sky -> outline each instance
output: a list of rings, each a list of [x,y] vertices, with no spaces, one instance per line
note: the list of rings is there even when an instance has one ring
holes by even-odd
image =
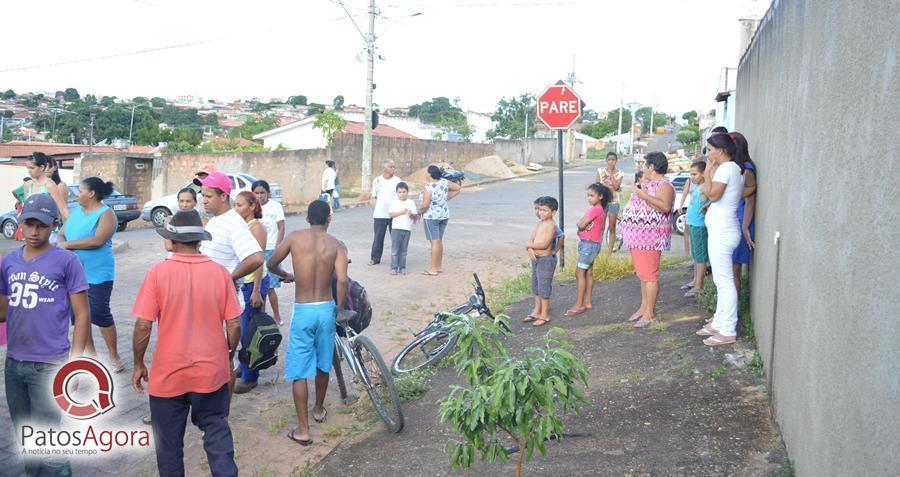
[[[375,65],[375,102],[383,108],[412,105],[438,96],[459,97],[461,108],[492,113],[499,99],[525,93],[540,94],[544,88],[574,71],[580,83],[575,86],[589,108],[603,112],[617,107],[621,99],[657,106],[669,114],[712,108],[722,68],[738,65],[739,18],[765,14],[767,0],[377,0],[376,42],[379,59]],[[328,105],[336,95],[344,95],[347,104],[364,105],[366,70],[363,38],[337,0],[78,0],[33,0],[3,4],[5,42],[0,45],[0,90],[52,92],[74,86],[79,92],[128,98],[190,95],[217,100],[281,98],[301,94]],[[342,0],[363,33],[368,29],[367,0]]]

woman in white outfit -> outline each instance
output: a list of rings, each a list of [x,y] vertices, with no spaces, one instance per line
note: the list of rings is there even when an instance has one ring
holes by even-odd
[[[717,289],[717,299],[716,312],[711,322],[696,333],[700,336],[708,336],[703,343],[709,346],[716,346],[734,344],[736,337],[738,298],[735,286],[732,262],[732,256],[741,239],[741,227],[737,217],[737,211],[744,185],[743,166],[735,162],[736,146],[732,137],[725,133],[716,133],[707,139],[708,158],[709,164],[705,172],[705,181],[702,186],[703,192],[711,201],[711,205],[706,215],[706,223],[708,230],[708,249],[713,278]]]

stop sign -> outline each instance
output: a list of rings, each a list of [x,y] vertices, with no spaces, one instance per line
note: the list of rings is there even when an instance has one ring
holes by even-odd
[[[547,88],[540,96],[537,101],[537,116],[549,129],[569,129],[582,114],[582,102],[579,96],[568,85],[562,84],[557,84]]]

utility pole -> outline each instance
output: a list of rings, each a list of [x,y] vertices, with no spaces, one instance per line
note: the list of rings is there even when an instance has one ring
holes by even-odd
[[[2,142],[4,130],[5,117],[1,116],[0,117],[0,142]]]
[[[93,148],[94,138],[93,140],[94,132],[94,124],[95,114],[91,112],[90,117],[90,123],[89,146],[88,154],[92,154]]]
[[[373,79],[375,55],[375,21],[376,11],[375,0],[370,0],[369,15],[369,26],[368,33],[365,37],[366,41],[367,59],[366,99],[365,110],[365,119],[363,137],[362,178],[361,188],[365,193],[370,190],[372,178],[372,146],[373,94],[374,86]]]
[[[524,131],[523,138],[527,139],[528,137],[528,112],[526,109],[525,114],[525,127]]]
[[[134,118],[135,113],[136,103],[134,103],[132,108],[130,125],[129,132],[129,139],[128,143],[130,147],[132,144],[132,137]]]

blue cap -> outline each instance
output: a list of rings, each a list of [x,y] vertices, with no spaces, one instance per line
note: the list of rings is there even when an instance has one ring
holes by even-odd
[[[23,205],[22,212],[19,219],[20,223],[24,223],[28,219],[36,219],[48,226],[52,226],[54,222],[59,219],[59,210],[53,198],[48,194],[33,194],[28,198]]]

